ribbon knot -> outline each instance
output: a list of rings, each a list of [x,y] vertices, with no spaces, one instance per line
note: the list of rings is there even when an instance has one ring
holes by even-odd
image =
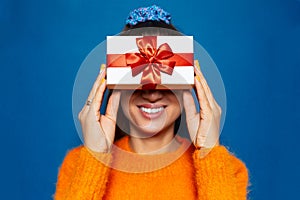
[[[161,44],[157,49],[157,36],[145,36],[142,38],[136,38],[136,43],[139,49],[139,53],[125,53],[127,67],[130,66],[132,71],[132,76],[135,76],[142,72],[141,85],[148,85],[148,89],[155,89],[156,85],[161,83],[161,72],[172,75],[174,67],[175,67],[176,61],[167,60],[174,55],[170,46],[166,43]]]

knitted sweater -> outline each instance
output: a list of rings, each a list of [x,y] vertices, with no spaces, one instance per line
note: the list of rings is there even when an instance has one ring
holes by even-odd
[[[243,163],[227,151],[224,146],[218,146],[213,148],[208,155],[203,158],[199,156],[200,150],[196,150],[187,140],[177,137],[177,139],[181,144],[180,148],[174,152],[155,155],[143,155],[131,153],[128,137],[124,137],[116,143],[117,147],[124,150],[118,150],[111,154],[102,153],[92,154],[86,147],[78,147],[70,151],[65,158],[59,172],[56,192],[54,196],[55,200],[75,200],[118,199],[122,200],[127,199],[179,199],[224,200],[241,200],[246,199],[247,193],[248,176],[246,167]]]

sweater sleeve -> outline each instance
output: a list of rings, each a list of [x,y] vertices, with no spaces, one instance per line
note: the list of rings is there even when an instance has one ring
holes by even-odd
[[[227,149],[223,146],[217,146],[212,149],[204,158],[200,158],[201,150],[195,150],[193,157],[196,171],[196,176],[198,195],[198,199],[205,200],[243,200],[247,199],[248,174],[247,169],[243,162],[242,162],[227,151]]]
[[[57,184],[56,185],[56,191],[54,195],[54,200],[81,200],[102,199],[105,192],[109,171],[109,167],[102,163],[104,162],[107,163],[111,160],[111,154],[102,153],[92,154],[87,148],[83,147],[79,147],[70,151],[66,156],[59,171]]]

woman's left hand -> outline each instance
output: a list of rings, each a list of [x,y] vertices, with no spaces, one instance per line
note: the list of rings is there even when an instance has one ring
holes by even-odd
[[[212,148],[217,145],[219,145],[220,125],[221,112],[221,108],[218,104],[214,98],[212,93],[200,69],[198,61],[195,61],[195,74],[196,72],[195,81],[195,87],[197,95],[200,105],[200,111],[201,112],[197,113],[195,105],[194,100],[190,91],[184,91],[183,96],[184,107],[186,112],[186,116],[187,126],[190,136],[194,144],[198,148]]]

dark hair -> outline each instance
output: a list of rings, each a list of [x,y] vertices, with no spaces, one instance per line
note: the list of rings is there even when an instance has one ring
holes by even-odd
[[[168,24],[164,22],[160,21],[144,21],[146,22],[141,22],[133,26],[131,25],[125,25],[122,32],[118,35],[123,36],[128,36],[147,35],[152,35],[171,36],[182,36],[183,34],[178,31],[172,24]]]
[[[146,22],[141,22],[133,26],[131,25],[125,25],[122,32],[118,35],[121,36],[132,36],[145,35],[176,36],[182,36],[183,34],[178,31],[172,24],[168,24],[164,22],[160,21],[144,21]],[[122,119],[126,118],[122,110],[119,107],[117,120],[119,124],[121,123],[122,128],[126,127],[127,130],[125,130],[121,129],[117,124],[116,128],[115,137],[115,141],[121,138],[127,134],[126,132],[129,132],[129,126],[128,122],[124,121],[125,120],[121,121],[118,119]],[[185,119],[185,114],[183,113],[175,120],[174,133],[175,134],[180,131],[181,127],[180,128],[181,118],[184,117]]]
[[[176,31],[178,31],[172,24],[168,24],[164,22],[160,21],[144,21],[146,22],[141,22],[133,26],[128,24],[124,27],[123,31],[125,31],[137,28],[154,27],[164,28],[169,29]]]

